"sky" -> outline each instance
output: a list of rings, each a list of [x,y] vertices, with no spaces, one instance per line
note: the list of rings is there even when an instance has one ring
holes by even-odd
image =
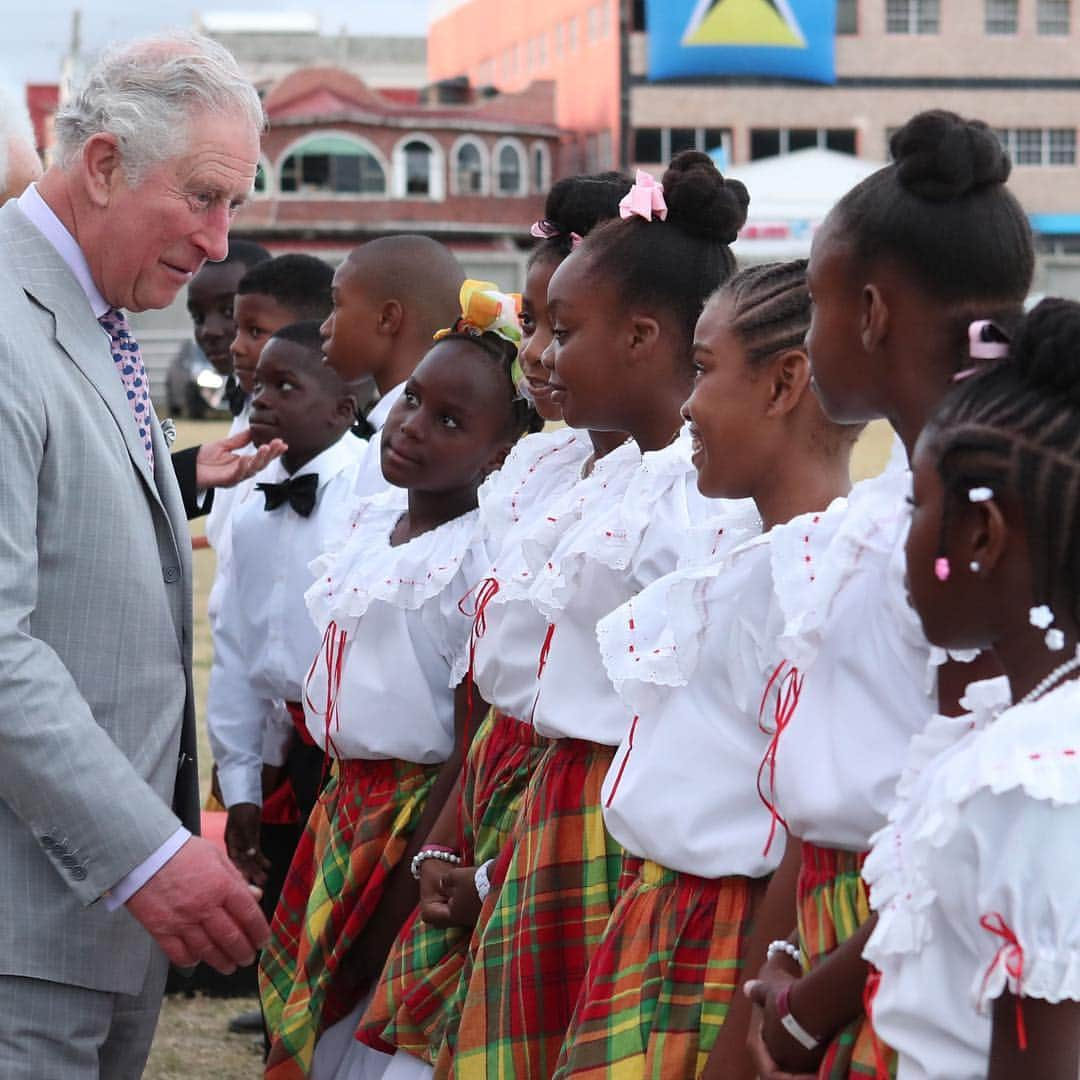
[[[343,25],[353,33],[422,35],[426,32],[428,0],[350,0],[330,2],[316,0],[276,3],[271,0],[223,0],[219,3],[200,3],[185,0],[0,0],[0,81],[16,88],[27,82],[57,82],[60,63],[70,36],[71,12],[81,6],[84,48],[92,51],[114,41],[141,36],[172,27],[189,27],[195,12],[231,12],[300,11],[318,14],[323,33],[337,33]]]

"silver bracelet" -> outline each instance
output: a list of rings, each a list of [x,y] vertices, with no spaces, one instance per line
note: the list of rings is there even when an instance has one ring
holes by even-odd
[[[460,865],[462,861],[461,856],[453,852],[434,849],[423,849],[413,856],[410,866],[411,875],[416,880],[420,880],[420,868],[425,861],[435,859],[453,865]]]
[[[766,962],[770,962],[779,953],[783,953],[790,957],[797,964],[801,964],[801,956],[799,948],[791,942],[784,940],[775,940],[768,945],[766,955]]]
[[[474,883],[478,897],[483,904],[490,892],[491,886],[489,875],[489,870],[495,860],[490,859],[477,868],[474,875]]]

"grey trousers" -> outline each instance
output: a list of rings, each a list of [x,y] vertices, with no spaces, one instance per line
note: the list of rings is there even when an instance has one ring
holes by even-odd
[[[164,954],[155,949],[143,990],[137,995],[116,994],[20,976],[0,976],[0,1080],[138,1080],[142,1075],[158,1019],[168,967]]]

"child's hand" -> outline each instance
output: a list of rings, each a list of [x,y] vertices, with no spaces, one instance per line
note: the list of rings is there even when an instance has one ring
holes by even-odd
[[[261,850],[261,807],[250,803],[237,803],[228,809],[225,836],[226,849],[229,857],[247,881],[262,888],[267,880],[270,863]]]
[[[470,928],[475,926],[482,906],[475,885],[475,868],[470,866],[452,867],[439,860],[431,859],[422,864],[420,883],[420,906],[421,918],[428,924],[442,928],[457,926]]]

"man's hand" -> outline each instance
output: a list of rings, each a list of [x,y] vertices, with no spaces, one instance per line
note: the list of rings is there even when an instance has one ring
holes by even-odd
[[[191,837],[154,876],[127,901],[126,908],[147,930],[175,965],[188,968],[203,961],[225,974],[253,962],[257,952],[269,939],[269,928],[256,902],[258,891],[250,887],[216,847],[201,838]]]
[[[287,450],[287,444],[282,439],[273,439],[250,455],[238,454],[234,452],[251,443],[251,431],[247,429],[229,437],[200,445],[196,458],[196,485],[200,490],[231,487],[254,475]]]
[[[247,881],[261,887],[266,883],[270,862],[261,850],[261,825],[262,807],[251,803],[238,803],[228,808],[225,835],[226,850],[230,859]]]

